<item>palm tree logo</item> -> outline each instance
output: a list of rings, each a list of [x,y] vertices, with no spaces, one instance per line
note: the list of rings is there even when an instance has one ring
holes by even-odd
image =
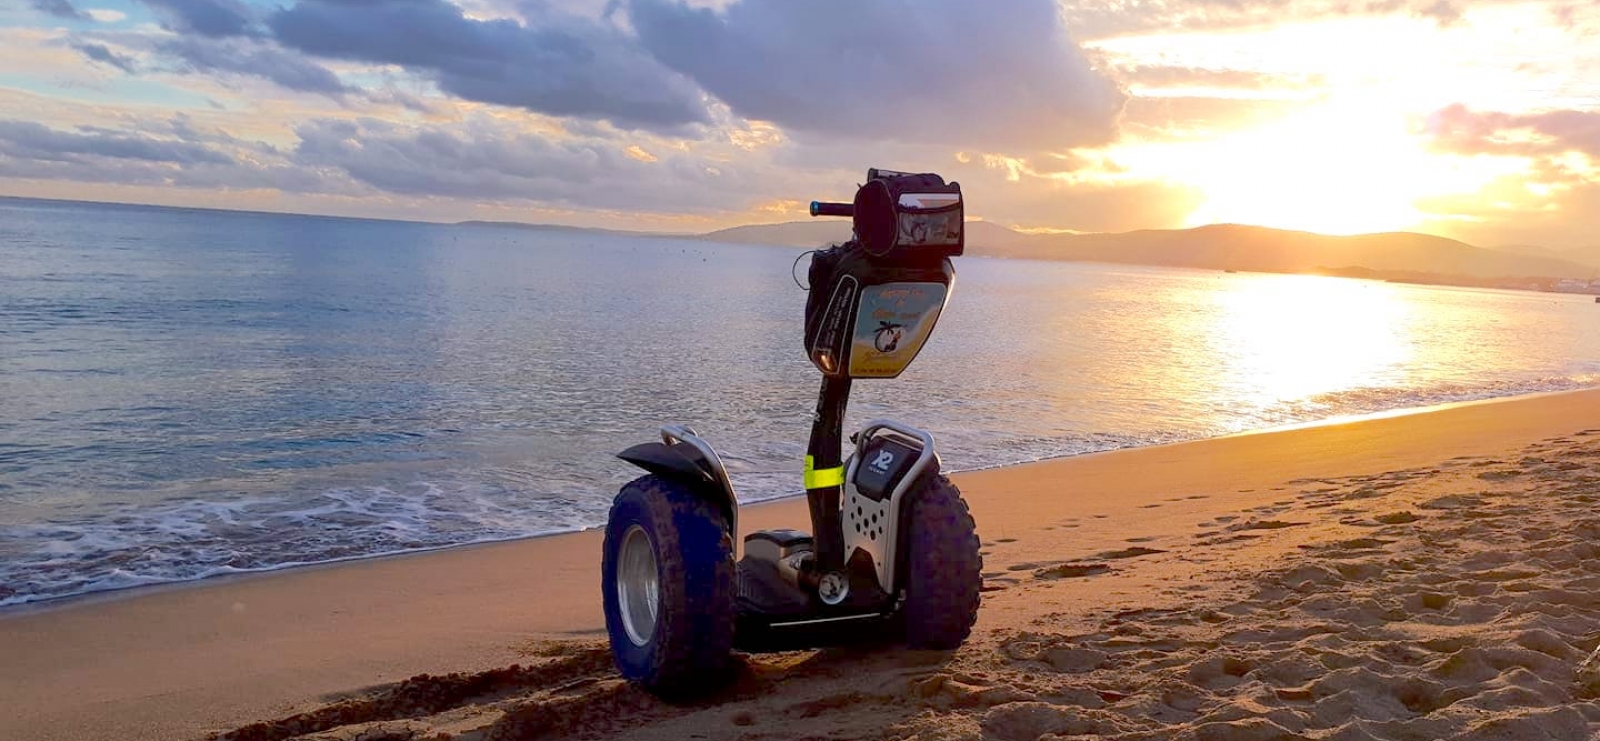
[[[875,334],[874,343],[876,349],[883,353],[893,352],[902,338],[902,331],[903,325],[880,320],[880,325]]]

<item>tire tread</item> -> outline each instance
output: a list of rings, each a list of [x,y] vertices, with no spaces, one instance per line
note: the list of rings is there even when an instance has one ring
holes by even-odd
[[[714,686],[728,674],[735,626],[736,570],[727,520],[718,507],[682,483],[656,475],[646,475],[627,483],[614,501],[606,533],[605,554],[609,562],[620,544],[615,541],[627,528],[613,525],[633,504],[643,508],[659,563],[660,612],[648,659],[639,667],[627,666],[618,654],[618,667],[625,677],[636,680],[662,697],[687,697]],[[612,626],[612,584],[606,582],[608,628],[614,644],[628,639],[619,626]]]
[[[937,474],[925,482],[913,503],[909,524],[911,538],[907,562],[906,601],[904,609],[906,642],[910,648],[949,650],[959,647],[970,635],[981,601],[982,566],[981,545],[973,518],[957,487],[944,474]]]

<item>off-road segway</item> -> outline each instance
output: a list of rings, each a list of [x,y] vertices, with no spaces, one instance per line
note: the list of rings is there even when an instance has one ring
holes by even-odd
[[[897,378],[926,343],[947,300],[955,274],[950,259],[964,250],[963,204],[959,185],[932,174],[911,174],[872,169],[851,203],[811,203],[812,216],[852,216],[854,239],[813,255],[805,317],[805,349],[823,376],[803,472],[813,534],[787,529],[745,534],[742,559],[734,561],[739,502],[717,452],[689,426],[662,426],[661,441],[632,446],[618,456],[649,472],[623,486],[610,511],[602,555],[604,608],[612,651],[621,673],[663,696],[686,696],[714,688],[727,676],[732,649],[754,652],[828,646],[867,641],[902,641],[911,648],[954,649],[968,637],[978,611],[981,563],[975,525],[957,488],[942,474],[932,435],[886,418],[873,421],[851,437],[853,451],[841,461],[843,421],[853,378]]]

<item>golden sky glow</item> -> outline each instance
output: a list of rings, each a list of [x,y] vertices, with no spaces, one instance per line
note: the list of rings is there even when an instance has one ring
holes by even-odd
[[[1336,234],[1368,233],[1416,228],[1426,217],[1415,204],[1425,197],[1474,193],[1496,177],[1523,171],[1526,164],[1514,158],[1465,157],[1427,152],[1425,138],[1409,130],[1406,114],[1357,101],[1346,103],[1327,101],[1266,124],[1218,134],[1199,141],[1138,143],[1112,149],[1110,156],[1134,172],[1190,184],[1204,193],[1204,202],[1187,217],[1184,226],[1218,223],[1242,223]]]
[[[1559,27],[1547,2],[1475,7],[1449,25],[1418,17],[1330,19],[1257,28],[1124,37],[1090,44],[1121,64],[1246,72],[1285,80],[1284,87],[1249,89],[1207,87],[1203,84],[1129,87],[1145,98],[1204,96],[1223,99],[1287,102],[1283,115],[1237,127],[1202,124],[1170,137],[1132,138],[1107,149],[1108,158],[1127,169],[1112,178],[1151,177],[1195,186],[1204,197],[1183,224],[1244,223],[1339,234],[1429,228],[1442,222],[1479,220],[1475,210],[1535,203],[1570,185],[1539,183],[1528,157],[1436,151],[1428,126],[1429,113],[1463,101],[1487,110],[1522,111],[1562,107],[1594,111],[1600,92],[1600,45],[1590,35]],[[1591,156],[1574,152],[1563,155],[1579,173],[1594,168]],[[1521,193],[1485,190],[1506,178],[1525,182]],[[1427,203],[1446,200],[1465,213],[1429,213]]]

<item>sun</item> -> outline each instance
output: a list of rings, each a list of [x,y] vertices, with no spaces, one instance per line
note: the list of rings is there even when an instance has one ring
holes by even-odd
[[[1474,193],[1490,182],[1524,165],[1503,158],[1469,157],[1431,152],[1414,119],[1398,109],[1366,102],[1322,103],[1265,124],[1201,141],[1136,143],[1113,156],[1133,170],[1199,189],[1205,199],[1184,224],[1239,223],[1333,234],[1350,234],[1402,230],[1418,226],[1426,219],[1416,202],[1429,198]]]

